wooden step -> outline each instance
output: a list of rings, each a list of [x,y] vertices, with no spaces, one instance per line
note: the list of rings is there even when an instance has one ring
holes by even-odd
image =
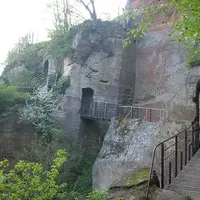
[[[175,179],[168,189],[185,194],[189,196],[194,200],[200,200],[200,151],[198,151],[191,160],[184,168]]]

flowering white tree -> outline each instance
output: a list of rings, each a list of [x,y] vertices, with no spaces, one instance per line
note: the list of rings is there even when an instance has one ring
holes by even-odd
[[[42,87],[44,88],[39,88],[35,93],[33,96],[32,94],[28,100],[27,99],[26,106],[22,109],[21,110],[21,120],[26,123],[32,124],[36,128],[37,136],[42,139],[48,143],[52,142],[52,137],[53,135],[58,133],[59,129],[57,127],[57,123],[55,118],[57,111],[58,105],[58,101],[56,97],[55,99],[51,89],[49,92],[46,87]]]

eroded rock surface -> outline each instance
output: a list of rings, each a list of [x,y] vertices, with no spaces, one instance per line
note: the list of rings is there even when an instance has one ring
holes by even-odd
[[[17,160],[19,155],[23,152],[24,148],[30,147],[32,140],[34,137],[35,130],[34,129],[31,125],[20,123],[20,121],[19,106],[15,106],[7,110],[7,111],[0,115],[0,157],[1,161],[4,158],[8,159],[11,161]]]
[[[154,146],[165,139],[173,135],[179,130],[183,130],[190,124],[174,123],[166,123],[160,122],[156,123],[148,122],[143,122],[139,119],[129,119],[124,122],[123,126],[120,124],[121,122],[117,120],[112,120],[110,127],[105,137],[101,151],[94,165],[93,170],[93,186],[96,188],[105,188],[127,186],[132,186],[144,182],[148,179],[149,169],[151,162],[152,154]]]

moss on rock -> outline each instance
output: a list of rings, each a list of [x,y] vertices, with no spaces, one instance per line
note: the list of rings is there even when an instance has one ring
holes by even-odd
[[[140,169],[140,170],[135,173],[135,172],[130,176],[126,179],[126,183],[128,187],[129,186],[137,185],[147,180],[148,180],[149,173],[149,169]]]

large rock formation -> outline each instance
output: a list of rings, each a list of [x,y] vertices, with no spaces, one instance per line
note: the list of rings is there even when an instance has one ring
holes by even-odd
[[[145,169],[149,169],[153,146],[173,134],[180,130],[184,129],[183,123],[187,128],[196,116],[198,120],[198,99],[199,94],[196,93],[197,84],[200,79],[200,67],[190,68],[186,66],[186,52],[182,44],[178,43],[175,39],[169,38],[168,34],[171,32],[171,27],[165,24],[157,24],[156,28],[148,32],[143,38],[137,39],[136,44],[135,80],[134,97],[134,103],[140,105],[147,107],[161,108],[165,109],[164,120],[164,124],[143,123],[138,126],[134,123],[130,124],[127,120],[128,130],[124,132],[123,127],[121,132],[117,131],[112,123],[106,137],[100,154],[94,166],[94,186],[102,188],[107,187],[116,186],[127,176],[126,181],[131,177],[137,177],[139,171],[144,169],[141,174],[145,174]],[[127,7],[128,10],[138,8],[143,4],[151,1],[146,1],[128,0]],[[196,96],[197,107],[193,101],[193,96]],[[170,135],[165,131],[169,129]],[[138,182],[135,178],[134,181]],[[177,124],[175,126],[171,124]]]
[[[130,119],[122,121],[116,120],[112,120],[109,130],[106,135],[103,144],[101,151],[94,165],[93,170],[93,184],[95,188],[125,187],[128,187],[136,185],[148,179],[149,172],[149,168],[151,164],[151,161],[153,149],[156,144],[180,131],[189,126],[189,124],[177,123],[172,123],[158,122],[160,123],[144,122],[139,119]]]
[[[68,133],[78,136],[80,132],[81,123],[85,123],[80,118],[80,114],[81,102],[84,95],[84,91],[90,92],[91,98],[94,101],[104,102],[112,104],[115,104],[127,102],[132,103],[134,90],[134,84],[135,80],[134,78],[135,70],[134,66],[135,60],[135,46],[133,45],[123,51],[123,45],[125,42],[125,37],[126,33],[124,28],[117,21],[107,22],[101,22],[95,27],[88,27],[82,30],[76,35],[73,43],[74,53],[71,57],[67,57],[64,62],[64,76],[70,76],[70,86],[66,91],[61,107],[65,115],[61,118],[64,120]]]
[[[137,40],[136,61],[136,75],[135,88],[134,103],[149,107],[165,108],[166,112],[166,121],[193,121],[196,115],[196,108],[194,102],[192,102],[192,98],[194,97],[197,83],[200,79],[200,67],[191,68],[186,66],[187,54],[182,44],[177,42],[175,38],[171,38],[167,35],[172,31],[172,27],[167,24],[157,24],[156,28],[151,30],[142,38]],[[127,0],[127,10],[139,8],[143,5],[151,2],[151,0],[145,0],[141,1],[135,0]]]

